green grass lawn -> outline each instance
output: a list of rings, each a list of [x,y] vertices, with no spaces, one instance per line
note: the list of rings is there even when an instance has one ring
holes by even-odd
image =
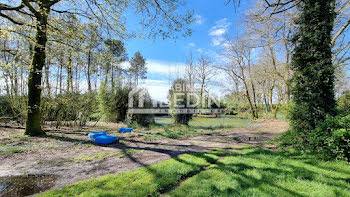
[[[135,197],[142,196],[196,196],[200,197],[223,196],[321,196],[350,196],[350,167],[348,163],[341,161],[333,161],[329,162],[321,161],[312,156],[301,156],[296,154],[284,152],[274,152],[262,149],[254,148],[249,148],[242,150],[231,150],[227,152],[217,150],[206,153],[186,155],[133,171],[125,172],[119,174],[106,176],[99,179],[91,179],[83,181],[67,186],[60,190],[55,190],[44,193],[38,196],[131,196]]]
[[[245,127],[250,124],[251,124],[251,120],[249,118],[232,116],[220,116],[222,117],[215,118],[211,118],[193,117],[191,121],[190,119],[189,126],[195,129],[209,129],[230,128],[234,128]],[[156,117],[155,120],[156,124],[164,126],[168,126],[173,124],[173,119],[169,117]]]
[[[231,128],[241,128],[251,126],[252,122],[247,118],[241,118],[234,116],[224,116],[217,118],[204,118],[194,117],[190,122],[188,126],[180,125],[173,125],[173,119],[169,117],[155,117],[155,123],[157,124],[151,126],[149,129],[153,130],[157,130],[159,132],[151,132],[144,135],[144,140],[157,140],[163,138],[168,138],[177,139],[187,137],[191,137],[201,135],[205,135],[212,134],[220,132],[220,129]],[[132,127],[137,128],[137,125],[129,125]]]

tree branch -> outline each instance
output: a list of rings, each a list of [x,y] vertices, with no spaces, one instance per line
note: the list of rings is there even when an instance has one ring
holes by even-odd
[[[17,25],[24,25],[24,23],[16,20],[7,15],[3,14],[0,10],[0,16],[7,19],[13,23]]]
[[[338,38],[346,29],[350,24],[350,19],[347,20],[347,21],[337,33],[336,33],[331,42],[331,43],[333,47],[335,43]]]

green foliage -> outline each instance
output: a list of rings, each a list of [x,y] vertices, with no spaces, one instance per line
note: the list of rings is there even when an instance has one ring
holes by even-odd
[[[309,132],[316,128],[317,124],[329,115],[335,115],[335,106],[334,80],[335,76],[334,73],[335,69],[332,63],[332,50],[331,46],[332,32],[336,15],[334,6],[336,0],[304,0],[297,6],[301,12],[297,22],[299,29],[294,39],[295,48],[292,60],[292,68],[295,73],[293,81],[293,97],[295,105],[291,113],[291,125],[293,130],[298,133],[301,140],[300,144],[308,144],[307,136]]]
[[[135,84],[138,85],[138,82],[139,78],[144,79],[146,79],[147,69],[146,64],[146,60],[141,54],[138,50],[134,55],[134,56],[130,61],[130,65],[129,72],[133,75],[135,80]]]
[[[310,150],[314,152],[321,153],[324,158],[331,159],[329,158],[344,159],[350,161],[350,115],[344,117],[328,118],[323,122],[318,125],[316,129],[311,132],[309,136],[310,145]]]
[[[118,87],[116,90],[115,95],[115,101],[114,99],[115,107],[114,105],[116,115],[116,119],[118,122],[125,121],[127,117],[128,103],[128,95],[131,90],[132,89],[128,87],[124,87],[122,88]]]
[[[125,121],[127,113],[128,105],[128,95],[131,90],[131,88],[127,87],[118,87],[114,90],[106,85],[106,83],[102,83],[100,89],[98,97],[99,104],[99,108],[101,115],[105,121],[117,122],[121,121]]]
[[[174,81],[172,86],[170,90],[169,91],[170,99],[170,103],[171,103],[170,107],[172,110],[176,110],[178,111],[172,114],[172,115],[174,119],[174,123],[177,124],[188,125],[190,120],[192,119],[192,114],[181,113],[180,111],[186,109],[187,109],[191,108],[186,106],[188,102],[187,101],[188,89],[189,85],[188,83],[185,79],[181,79],[181,78]]]
[[[7,118],[11,118],[13,120],[23,124],[25,122],[26,110],[26,98],[23,96],[0,96],[0,120],[1,122],[1,117]]]
[[[299,133],[293,130],[290,130],[274,138],[272,141],[278,143],[279,147],[283,149],[289,147],[294,148],[305,153],[316,153],[324,159],[328,160],[333,159],[346,160],[350,161],[350,115],[344,117],[340,116],[335,117],[329,117],[325,120],[319,123],[317,127],[306,135],[301,137]],[[307,143],[300,143],[307,139]]]
[[[142,109],[142,108],[147,109],[152,109],[153,106],[151,98],[147,90],[148,89],[144,89],[140,88],[138,92],[136,92],[133,96],[133,108],[136,109]],[[144,127],[148,127],[152,124],[154,123],[154,115],[149,113],[137,114],[128,113],[128,123],[131,124],[136,124],[139,126]],[[143,103],[143,107],[141,108],[138,108],[139,104],[139,102],[141,102],[139,95],[140,92],[144,92]]]
[[[60,125],[62,121],[73,121],[79,123],[80,126],[84,126],[94,112],[97,107],[96,94],[92,92],[93,93],[83,93],[85,94],[73,93],[61,94],[54,98],[44,97],[42,98],[41,107],[41,115],[43,121],[56,121],[56,126]]]
[[[350,91],[345,92],[338,100],[337,100],[338,112],[343,115],[349,115],[350,113]]]

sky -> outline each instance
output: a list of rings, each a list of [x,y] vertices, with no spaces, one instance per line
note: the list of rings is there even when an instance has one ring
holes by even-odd
[[[166,101],[171,80],[169,76],[169,71],[173,72],[172,76],[181,77],[184,71],[186,59],[191,51],[195,57],[202,55],[210,56],[215,60],[220,52],[222,40],[226,34],[234,35],[241,30],[241,22],[244,20],[246,11],[254,6],[255,0],[246,0],[242,1],[239,7],[235,8],[232,3],[226,5],[227,0],[187,0],[187,5],[182,9],[188,9],[194,11],[195,22],[191,26],[193,33],[191,36],[164,40],[160,39],[152,40],[145,40],[135,39],[126,41],[126,47],[129,55],[131,58],[136,51],[140,51],[143,56],[147,59],[148,74],[144,84],[148,89],[152,98],[162,101]],[[223,92],[217,87],[213,87],[214,92]]]

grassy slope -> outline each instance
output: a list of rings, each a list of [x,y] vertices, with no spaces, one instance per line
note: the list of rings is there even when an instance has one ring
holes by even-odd
[[[135,197],[140,196],[157,196],[161,195],[170,196],[196,196],[201,197],[208,196],[350,196],[350,167],[348,163],[339,161],[325,162],[310,156],[300,156],[287,153],[283,153],[273,152],[261,149],[249,149],[241,151],[233,150],[235,151],[230,153],[221,153],[218,151],[208,154],[183,155],[183,156],[133,171],[121,173],[116,175],[109,175],[99,179],[92,179],[79,182],[65,187],[61,190],[56,190],[45,193],[39,196],[131,196]],[[182,179],[186,179],[178,186],[177,186]],[[217,156],[220,156],[220,160],[216,162]],[[208,166],[205,170],[202,166]]]

